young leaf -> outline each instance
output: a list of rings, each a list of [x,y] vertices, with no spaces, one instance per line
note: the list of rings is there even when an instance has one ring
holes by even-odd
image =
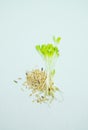
[[[53,38],[54,43],[59,44],[61,40],[61,37],[54,38],[56,37],[54,35]]]
[[[61,37],[58,37],[56,40],[57,43],[60,43],[61,39]]]

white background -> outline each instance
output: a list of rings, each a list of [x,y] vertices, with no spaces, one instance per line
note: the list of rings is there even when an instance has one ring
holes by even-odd
[[[12,1],[0,0],[0,130],[88,130],[88,1],[86,0],[46,0],[42,1],[36,0],[31,0],[27,1],[17,0]],[[43,43],[52,42],[52,37],[53,35],[63,37],[60,46],[59,46],[61,54],[56,65],[56,72],[55,81],[57,85],[63,90],[64,101],[61,103],[55,102],[50,106],[44,104],[40,105],[38,104],[32,103],[27,93],[20,90],[22,84],[14,85],[13,80],[19,77],[25,78],[25,72],[36,66],[43,67],[43,62],[41,58],[38,54],[35,49],[35,45]]]

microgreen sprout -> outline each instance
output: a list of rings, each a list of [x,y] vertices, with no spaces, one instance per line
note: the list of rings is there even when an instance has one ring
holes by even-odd
[[[47,76],[46,82],[47,88],[46,95],[52,95],[50,96],[54,97],[54,91],[52,91],[51,90],[52,87],[52,90],[56,89],[55,88],[53,80],[53,78],[55,74],[55,63],[60,54],[59,52],[58,45],[60,43],[61,39],[61,37],[57,37],[57,39],[54,35],[53,40],[54,44],[51,43],[39,45],[36,45],[36,49],[38,52],[42,57],[45,62],[45,69]]]

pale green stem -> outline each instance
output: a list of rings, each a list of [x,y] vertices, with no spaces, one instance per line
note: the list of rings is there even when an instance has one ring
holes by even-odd
[[[53,81],[52,82],[53,78],[52,80],[53,77],[52,77],[51,73],[53,69],[51,59],[47,58],[45,64],[47,76],[46,82],[47,88],[47,93],[48,95],[48,90],[51,86]]]

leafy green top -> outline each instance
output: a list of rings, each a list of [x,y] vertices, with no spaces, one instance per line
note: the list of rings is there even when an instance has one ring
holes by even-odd
[[[36,45],[36,49],[40,54],[46,58],[47,57],[48,58],[52,58],[53,56],[57,56],[58,58],[59,54],[59,51],[57,45],[56,47],[56,44],[60,42],[61,38],[59,37],[57,38],[53,37],[53,42],[54,40],[55,45],[52,44],[51,43],[39,45]]]
[[[51,56],[55,55],[59,56],[59,51],[57,47],[52,44],[48,43],[50,44],[46,44],[38,45],[36,47],[37,51],[43,55],[45,57],[53,57]]]

